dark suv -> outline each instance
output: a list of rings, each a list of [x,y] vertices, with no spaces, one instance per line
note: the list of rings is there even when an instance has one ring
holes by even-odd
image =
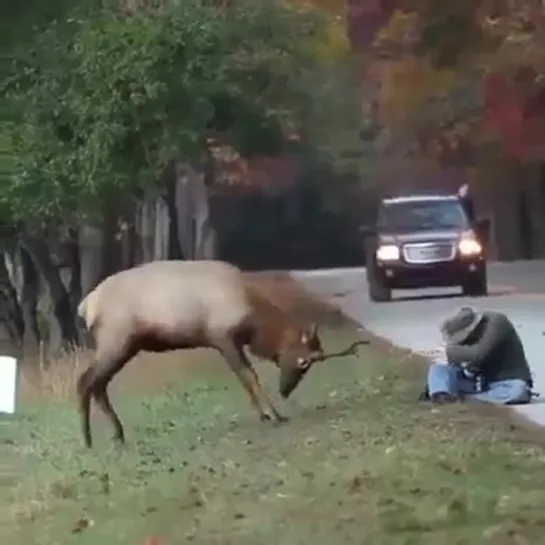
[[[374,301],[390,301],[392,296],[392,289],[413,289],[429,287],[444,287],[461,285],[464,295],[487,296],[487,272],[482,238],[478,234],[477,223],[487,229],[487,223],[471,221],[458,195],[433,195],[407,196],[383,199],[379,205],[377,226],[367,240],[366,251],[369,297]]]

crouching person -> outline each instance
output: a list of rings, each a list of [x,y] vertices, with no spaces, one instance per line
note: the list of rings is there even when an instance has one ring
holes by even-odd
[[[441,325],[441,331],[445,345],[447,364],[431,364],[428,374],[427,388],[429,397],[433,402],[441,403],[450,402],[465,398],[499,405],[522,404],[530,402],[532,395],[532,375],[526,358],[521,340],[513,325],[505,315],[497,312],[486,312],[480,313],[468,307],[463,307]]]

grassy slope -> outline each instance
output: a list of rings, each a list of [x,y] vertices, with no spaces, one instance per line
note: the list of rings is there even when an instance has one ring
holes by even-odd
[[[435,409],[413,402],[420,384],[412,367],[401,367],[366,348],[359,356],[330,361],[311,372],[284,410],[294,417],[290,424],[275,429],[259,423],[250,410],[238,384],[218,360],[215,373],[208,370],[144,400],[125,394],[116,397],[131,442],[124,451],[109,446],[109,429],[96,420],[97,450],[89,454],[81,448],[77,415],[62,404],[25,410],[15,421],[2,425],[2,460],[12,460],[11,486],[0,493],[5,520],[0,526],[1,542],[14,544],[144,544],[147,536],[159,535],[165,545],[179,543],[256,545],[353,543],[362,544],[479,544],[526,543],[515,538],[518,534],[533,544],[543,543],[545,478],[542,450],[524,440],[524,431],[514,443],[512,426],[496,418],[482,416],[478,423],[467,406]],[[337,330],[326,333],[327,346],[346,345],[354,334]],[[275,372],[266,365],[259,367],[270,391],[275,390]],[[91,521],[91,527],[72,533]]]
[[[387,351],[380,344],[361,349],[359,356],[333,360],[315,367],[288,403],[277,403],[293,420],[278,429],[259,423],[238,383],[218,357],[208,352],[152,358],[134,363],[118,380],[114,398],[126,427],[129,443],[125,449],[113,448],[108,437],[111,431],[100,418],[95,420],[96,450],[87,453],[81,446],[79,423],[73,404],[62,401],[45,403],[34,396],[15,420],[0,422],[0,542],[15,545],[121,544],[278,545],[384,544],[388,545],[545,544],[545,493],[544,450],[534,444],[530,433],[492,415],[478,414],[469,406],[435,408],[415,402],[422,380],[422,368]],[[324,343],[331,351],[349,344],[357,334],[346,327],[326,330]],[[258,368],[270,393],[276,391],[276,371],[265,363]],[[152,387],[151,382],[160,375],[162,379]],[[191,363],[180,366],[180,357]]]

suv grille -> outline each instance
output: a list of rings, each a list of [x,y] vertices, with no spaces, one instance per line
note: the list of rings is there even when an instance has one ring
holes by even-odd
[[[452,242],[430,242],[426,243],[417,243],[405,244],[403,247],[403,256],[406,262],[416,264],[431,263],[445,261],[450,261],[454,259],[456,252],[456,245]]]

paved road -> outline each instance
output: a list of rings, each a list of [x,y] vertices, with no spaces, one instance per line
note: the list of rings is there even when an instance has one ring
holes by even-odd
[[[430,350],[440,343],[440,338],[437,325],[462,304],[470,304],[478,308],[496,310],[506,313],[515,324],[523,340],[529,361],[535,376],[535,388],[542,396],[530,405],[513,408],[539,424],[545,426],[545,261],[534,262],[492,263],[489,269],[490,297],[476,299],[460,297],[460,290],[430,290],[394,292],[394,302],[377,304],[368,300],[365,269],[361,268],[294,272],[293,275],[302,280],[309,289],[340,306],[346,314],[360,323],[375,334],[388,339],[397,345],[414,350]]]

